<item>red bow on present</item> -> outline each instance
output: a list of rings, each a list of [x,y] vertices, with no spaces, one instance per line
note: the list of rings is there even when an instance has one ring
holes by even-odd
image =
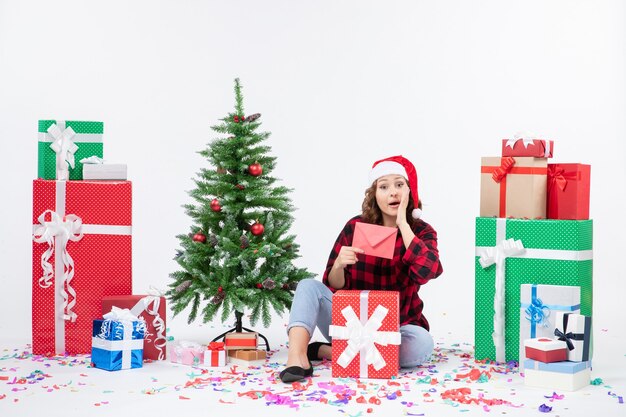
[[[225,346],[224,342],[210,342],[208,346],[208,349],[213,351],[217,351],[224,350],[224,346]]]
[[[515,162],[514,157],[505,157],[501,159],[501,166],[497,168],[493,171],[492,176],[493,180],[497,183],[501,182],[511,170]]]
[[[562,168],[555,168],[549,165],[548,173],[548,177],[550,182],[549,185],[556,184],[563,192],[565,189],[567,184],[567,180],[564,175],[565,170]]]

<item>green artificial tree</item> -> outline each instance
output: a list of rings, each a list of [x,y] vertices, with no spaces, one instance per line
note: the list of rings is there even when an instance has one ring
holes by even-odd
[[[181,247],[175,258],[180,269],[170,275],[173,280],[167,293],[175,316],[190,306],[188,323],[200,316],[204,322],[212,321],[221,307],[221,319],[224,323],[234,311],[237,321],[236,331],[241,331],[241,318],[247,309],[251,315],[250,322],[254,326],[260,318],[266,327],[271,323],[271,309],[280,315],[291,307],[294,291],[299,281],[314,276],[305,269],[295,267],[292,262],[299,256],[295,236],[288,233],[293,221],[292,213],[294,209],[288,196],[290,189],[276,185],[277,179],[271,175],[276,159],[268,154],[272,149],[263,143],[271,136],[268,132],[258,132],[260,125],[260,113],[245,116],[240,81],[235,79],[235,111],[222,119],[220,124],[211,127],[220,136],[199,153],[208,159],[210,167],[201,169],[195,180],[196,188],[189,192],[195,203],[183,205],[193,222],[191,233],[178,235]]]

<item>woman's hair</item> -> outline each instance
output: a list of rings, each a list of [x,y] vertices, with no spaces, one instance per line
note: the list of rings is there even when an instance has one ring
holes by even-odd
[[[365,196],[362,205],[362,218],[364,222],[372,224],[382,225],[383,221],[382,212],[376,201],[376,194],[377,180],[375,180],[370,187],[365,190]],[[411,214],[414,208],[413,198],[409,198],[409,199],[406,211],[406,219],[412,229],[416,226],[418,219],[414,219]],[[418,208],[422,208],[421,199],[418,203]]]

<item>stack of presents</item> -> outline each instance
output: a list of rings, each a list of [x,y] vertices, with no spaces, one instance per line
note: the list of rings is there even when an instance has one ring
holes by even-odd
[[[480,217],[476,219],[475,292],[475,355],[477,360],[518,361],[527,385],[554,389],[575,390],[589,384],[591,363],[592,269],[592,244],[593,224],[589,217],[590,165],[575,163],[547,163],[553,154],[553,140],[517,137],[502,141],[502,157],[482,157]]]
[[[33,268],[32,295],[32,345],[34,354],[48,355],[65,354],[91,354],[94,367],[109,370],[116,370],[142,367],[144,360],[166,360],[166,303],[162,294],[132,295],[132,184],[127,179],[126,165],[103,163],[103,122],[40,120],[38,132],[38,178],[33,181]]]
[[[258,349],[258,334],[255,332],[231,332],[224,335],[224,342],[216,341],[210,342],[207,346],[191,341],[177,341],[169,346],[169,354],[171,362],[198,367],[219,367],[224,366],[231,362],[238,362],[251,363],[266,359],[266,351]]]

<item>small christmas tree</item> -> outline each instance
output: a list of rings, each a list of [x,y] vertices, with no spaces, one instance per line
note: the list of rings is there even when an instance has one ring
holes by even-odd
[[[197,203],[184,205],[186,212],[194,220],[190,234],[177,236],[183,250],[178,250],[175,259],[182,269],[170,275],[173,280],[167,293],[175,315],[191,305],[188,323],[196,319],[202,304],[201,316],[204,322],[212,321],[221,306],[221,320],[225,322],[234,310],[239,322],[247,307],[250,311],[253,326],[261,317],[264,325],[269,326],[272,308],[279,314],[290,308],[295,288],[300,280],[314,276],[305,269],[296,267],[291,263],[298,255],[299,246],[294,242],[295,236],[287,233],[293,221],[292,213],[294,209],[288,197],[290,189],[276,185],[276,179],[271,175],[276,158],[269,156],[271,148],[263,143],[271,134],[258,131],[260,114],[245,116],[240,82],[235,79],[235,112],[222,119],[222,123],[211,128],[221,136],[199,153],[208,159],[212,168],[202,168],[195,180],[196,188],[189,193]]]

